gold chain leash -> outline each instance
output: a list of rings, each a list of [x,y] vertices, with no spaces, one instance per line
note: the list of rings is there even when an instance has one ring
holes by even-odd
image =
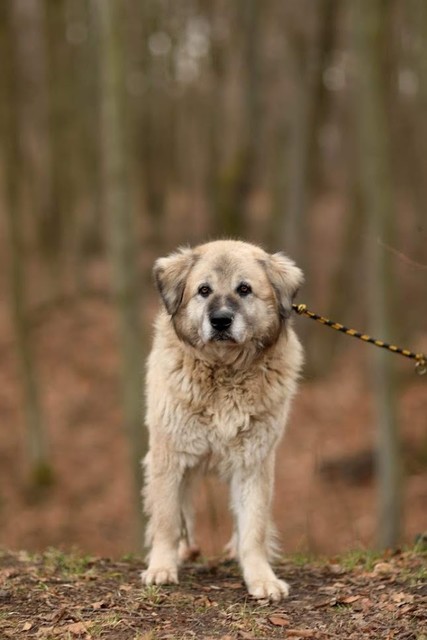
[[[399,354],[416,361],[415,368],[416,372],[420,375],[427,373],[427,356],[422,353],[416,353],[409,350],[400,348],[392,344],[386,343],[380,340],[375,339],[367,335],[350,328],[314,313],[312,311],[308,310],[306,304],[293,304],[292,307],[299,315],[304,315],[336,330],[374,345]]]

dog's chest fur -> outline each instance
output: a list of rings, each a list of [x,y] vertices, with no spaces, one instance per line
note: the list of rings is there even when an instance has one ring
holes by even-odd
[[[232,460],[234,464],[254,464],[258,458],[263,459],[267,450],[274,444],[283,431],[290,400],[294,393],[301,361],[301,352],[297,338],[292,330],[276,345],[275,349],[259,358],[249,367],[238,367],[208,363],[179,341],[169,323],[169,319],[162,315],[159,319],[153,348],[149,362],[149,376],[147,382],[147,392],[151,398],[147,420],[150,431],[162,429],[168,448],[186,455],[189,466],[195,465],[204,459],[225,472]],[[291,361],[286,356],[290,354],[294,354]],[[156,402],[152,402],[152,396],[156,396]]]

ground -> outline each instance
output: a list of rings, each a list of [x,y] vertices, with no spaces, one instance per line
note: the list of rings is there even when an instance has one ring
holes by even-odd
[[[0,638],[58,640],[91,639],[132,640],[200,639],[245,640],[268,638],[282,638],[324,640],[345,639],[427,640],[427,553],[419,548],[381,555],[370,553],[352,553],[339,557],[312,561],[297,556],[284,560],[278,567],[278,573],[290,582],[291,595],[280,603],[256,602],[247,595],[236,564],[217,560],[204,560],[182,567],[179,586],[142,588],[139,575],[144,563],[135,557],[115,561],[65,553],[52,549],[41,555],[3,552],[0,557]]]

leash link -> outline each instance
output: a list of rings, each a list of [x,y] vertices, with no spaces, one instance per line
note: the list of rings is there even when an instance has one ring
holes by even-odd
[[[415,370],[418,375],[423,375],[427,373],[427,356],[423,353],[416,353],[409,350],[400,348],[395,345],[379,340],[338,323],[317,314],[309,310],[305,304],[293,304],[292,307],[299,315],[304,315],[319,322],[320,323],[345,334],[373,344],[378,347],[386,349],[391,352],[399,354],[416,361]]]

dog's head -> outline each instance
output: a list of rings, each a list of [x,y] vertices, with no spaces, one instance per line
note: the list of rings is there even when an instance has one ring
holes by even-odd
[[[180,339],[196,348],[202,349],[210,345],[234,346],[253,344],[258,350],[272,345],[278,338],[286,320],[291,314],[293,299],[303,279],[302,271],[287,257],[281,253],[270,255],[257,246],[238,241],[227,240],[211,242],[192,249],[184,248],[166,257],[157,260],[154,267],[155,280],[167,311],[172,318],[175,330]]]

